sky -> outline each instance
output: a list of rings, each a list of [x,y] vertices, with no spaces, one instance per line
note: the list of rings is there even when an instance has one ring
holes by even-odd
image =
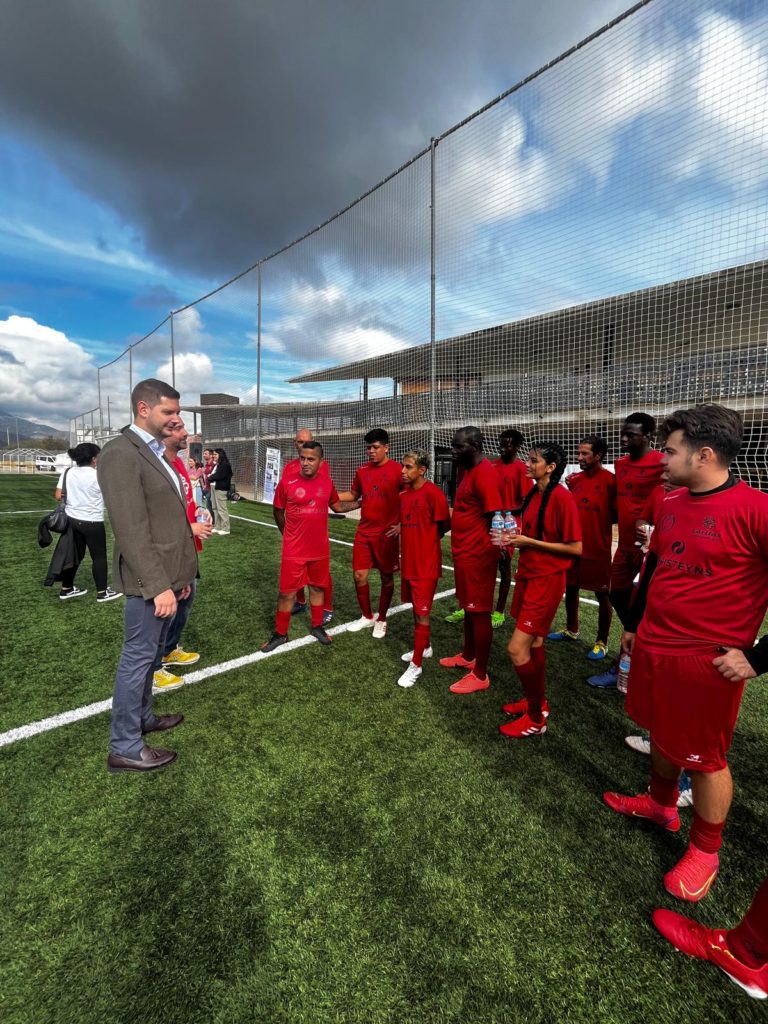
[[[214,6],[175,0],[5,0],[0,41],[0,410],[59,426],[97,405],[97,379],[116,419],[127,413],[128,356],[96,375],[102,367],[177,311],[326,220],[476,109],[627,9],[627,0],[498,0],[371,3],[225,0]],[[768,16],[759,0],[656,0],[436,146],[437,338],[765,257],[768,192]],[[359,382],[320,387],[286,383],[302,372],[429,341],[430,165],[424,157],[334,223],[262,266],[262,398],[267,402],[358,396]],[[191,403],[208,390],[255,400],[258,279],[255,270],[229,288],[173,317],[176,383]],[[133,377],[170,374],[170,327],[168,323],[133,351]],[[392,382],[374,382],[381,394]]]

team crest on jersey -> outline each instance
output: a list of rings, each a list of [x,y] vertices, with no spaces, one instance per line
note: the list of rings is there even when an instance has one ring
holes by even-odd
[[[672,514],[666,514],[661,518],[659,525],[659,530],[662,532],[668,532],[674,527],[676,520],[675,516]]]
[[[306,496],[306,490],[300,487],[295,490],[295,497],[300,500]]]

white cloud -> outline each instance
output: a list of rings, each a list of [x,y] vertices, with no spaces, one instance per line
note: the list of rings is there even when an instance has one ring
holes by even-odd
[[[0,218],[0,231],[44,248],[70,256],[115,267],[125,270],[156,274],[160,272],[151,262],[142,259],[126,249],[103,246],[90,242],[60,238],[31,225]]]
[[[181,401],[183,406],[185,400],[193,404],[199,403],[199,394],[218,390],[215,381],[213,364],[210,358],[206,353],[196,352],[188,352],[175,355],[175,387],[181,394]],[[158,367],[158,376],[162,379],[171,380],[171,362],[169,360]]]
[[[0,409],[64,428],[68,427],[70,418],[94,407],[97,403],[96,370],[91,357],[82,347],[68,338],[63,332],[38,323],[32,318],[13,315],[0,322],[0,350],[10,357],[3,358],[0,379]]]

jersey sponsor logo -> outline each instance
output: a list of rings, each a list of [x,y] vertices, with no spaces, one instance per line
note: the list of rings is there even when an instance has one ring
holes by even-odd
[[[696,754],[691,754],[686,757],[686,761],[697,763],[701,762],[702,759],[700,755]]]
[[[707,516],[703,519],[701,528],[692,530],[692,535],[705,539],[714,540],[720,540],[720,535],[716,528],[717,524],[716,519],[712,516]]]
[[[709,578],[714,575],[711,568],[697,565],[668,557],[659,557],[659,564],[669,569],[675,569],[683,573],[694,576]]]
[[[677,540],[673,542],[671,546],[671,551],[675,554],[682,554],[685,549],[685,542]]]

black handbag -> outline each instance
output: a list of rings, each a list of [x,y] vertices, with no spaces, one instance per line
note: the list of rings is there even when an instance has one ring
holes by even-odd
[[[69,520],[65,510],[66,506],[66,480],[69,469],[66,469],[62,483],[62,493],[61,498],[55,510],[51,512],[45,521],[49,531],[60,534],[64,534],[69,527]]]

